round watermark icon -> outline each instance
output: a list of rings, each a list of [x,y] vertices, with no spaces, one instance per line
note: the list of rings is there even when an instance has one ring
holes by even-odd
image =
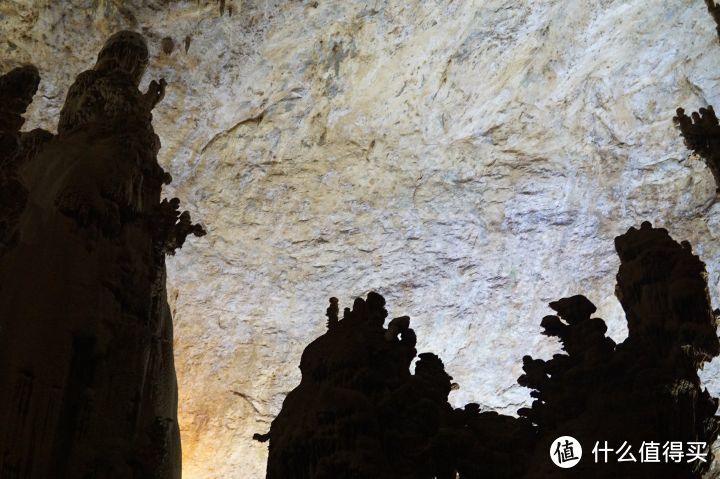
[[[555,465],[561,468],[570,468],[576,465],[580,460],[582,456],[582,448],[579,442],[574,438],[570,436],[561,436],[553,441],[550,448],[550,455],[551,459]]]

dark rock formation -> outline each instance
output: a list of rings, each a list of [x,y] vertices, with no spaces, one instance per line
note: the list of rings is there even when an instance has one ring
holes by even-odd
[[[161,48],[163,52],[167,55],[171,55],[174,50],[175,46],[174,40],[170,37],[164,37],[161,41]]]
[[[604,320],[591,317],[597,308],[582,295],[565,298],[549,304],[558,314],[542,319],[544,334],[559,338],[565,352],[547,361],[523,357],[524,372],[517,382],[532,389],[533,407],[521,409],[519,419],[481,411],[475,403],[456,410],[447,403],[451,379],[437,355],[421,353],[413,375],[408,371],[415,354],[415,335],[407,317],[394,318],[385,329],[384,298],[374,293],[355,301],[352,311],[346,309],[342,320],[337,319],[337,299],[333,298],[327,311],[328,331],[305,349],[301,361],[302,382],[286,398],[267,435],[256,435],[256,440],[270,440],[267,479],[384,478],[443,479],[587,477],[596,478],[700,478],[713,460],[707,446],[701,449],[705,460],[640,463],[642,442],[656,444],[661,458],[663,445],[672,442],[713,444],[718,435],[720,419],[714,415],[718,404],[701,386],[696,370],[718,354],[717,321],[710,306],[704,265],[686,243],[678,244],[663,230],[644,222],[640,230],[633,228],[615,240],[621,261],[616,292],[628,318],[629,337],[618,346],[607,336]],[[560,469],[551,462],[549,451],[554,439],[567,435],[577,438],[585,450],[582,461],[572,469]],[[615,451],[627,442],[637,462],[604,462],[601,454],[594,460],[593,445],[606,446]]]
[[[646,221],[639,230],[633,228],[616,239],[616,247],[621,263],[617,278],[616,294],[622,305],[628,321],[628,338],[617,346],[605,336],[606,326],[601,319],[591,317],[596,308],[584,296],[576,296],[551,303],[558,316],[546,316],[541,323],[545,334],[556,337],[561,341],[566,354],[558,354],[548,361],[523,358],[525,374],[518,379],[520,384],[534,389],[532,396],[536,398],[531,408],[518,411],[536,425],[541,434],[529,477],[551,477],[556,467],[546,459],[550,445],[557,436],[569,435],[579,440],[589,460],[584,460],[562,477],[607,477],[700,478],[709,466],[713,456],[708,449],[707,461],[641,463],[638,449],[643,443],[656,442],[661,449],[668,442],[702,442],[709,446],[716,440],[720,421],[715,415],[718,403],[701,386],[696,370],[718,354],[717,321],[710,305],[704,265],[686,243],[678,244],[661,228],[655,229]],[[591,450],[597,441],[617,450],[625,441],[633,447],[637,462],[594,464]]]
[[[81,73],[70,89],[60,117],[57,137],[45,132],[17,133],[22,122],[17,120],[37,87],[37,71],[30,67],[6,75],[0,83],[2,101],[2,166],[0,180],[13,185],[13,195],[3,195],[0,214],[0,246],[0,344],[0,478],[180,478],[180,441],[176,415],[177,390],[172,349],[172,320],[166,298],[164,256],[180,247],[188,234],[203,235],[202,227],[191,223],[188,212],[178,213],[178,200],[161,201],[161,187],[171,180],[155,160],[161,143],[153,131],[151,111],[164,94],[165,81],[152,82],[146,94],[137,90],[149,57],[144,39],[134,32],[119,32],[106,42],[93,69]]]
[[[720,192],[720,127],[713,108],[710,104],[707,108],[700,108],[698,112],[692,112],[690,116],[686,115],[683,108],[677,108],[677,116],[672,119],[679,129],[684,140],[686,147],[702,158],[713,175],[715,180],[718,192]],[[720,38],[720,6],[715,4],[715,0],[705,0],[708,10],[717,26],[718,37]]]
[[[720,191],[720,127],[712,105],[705,108],[700,108],[698,112],[692,112],[690,117],[686,115],[684,109],[680,108],[677,109],[677,116],[672,119],[678,127],[684,139],[686,147],[702,158],[712,173],[719,191]]]
[[[337,319],[337,299],[331,298],[328,310],[328,332],[306,347],[301,360],[302,382],[288,396],[278,417],[273,421],[269,435],[256,435],[259,440],[270,439],[267,479],[308,478],[431,478],[454,479],[456,471],[462,471],[463,477],[520,477],[533,435],[529,422],[488,412],[481,413],[478,406],[471,404],[462,409],[453,409],[447,401],[452,379],[444,370],[442,361],[434,354],[424,353],[419,355],[414,375],[408,370],[416,354],[416,338],[406,316],[393,319],[385,329],[383,325],[387,315],[384,298],[375,293],[369,293],[366,300],[358,298],[351,309],[346,309],[341,320]]]
[[[705,0],[705,2],[709,12],[713,18],[717,26],[716,30],[720,39],[720,6],[715,3],[715,0]]]
[[[17,223],[27,201],[28,192],[18,175],[18,169],[24,158],[32,155],[36,144],[49,137],[49,133],[39,130],[29,133],[21,133],[20,129],[24,123],[22,116],[31,102],[40,81],[37,69],[32,66],[18,67],[0,78],[0,255],[17,241]]]

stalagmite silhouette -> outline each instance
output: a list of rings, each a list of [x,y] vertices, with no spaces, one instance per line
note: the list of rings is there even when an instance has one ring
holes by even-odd
[[[718,404],[701,386],[697,371],[706,362],[718,355],[717,320],[712,310],[707,288],[705,266],[686,243],[677,244],[663,228],[654,228],[646,221],[639,230],[632,227],[627,233],[616,238],[615,244],[621,263],[617,277],[616,294],[625,312],[629,331],[627,339],[618,345],[605,336],[606,326],[601,319],[591,317],[596,307],[584,296],[575,296],[549,304],[558,314],[542,318],[544,334],[559,338],[566,352],[546,361],[523,357],[525,374],[519,378],[519,384],[532,388],[535,400],[530,408],[519,410],[520,415],[532,421],[540,434],[537,451],[527,477],[552,477],[555,466],[546,459],[552,440],[559,436],[568,435],[577,438],[591,457],[589,461],[582,461],[563,477],[701,478],[712,460],[712,453],[706,449],[717,439],[720,420],[715,414]],[[708,452],[706,461],[642,463],[637,449],[643,444],[656,443],[660,449],[672,442],[682,442],[684,447],[693,442],[704,442],[703,452]],[[636,462],[595,464],[591,452],[596,441],[616,449],[626,442],[634,447]]]
[[[597,308],[584,296],[572,296],[549,304],[558,314],[542,319],[544,334],[559,338],[565,352],[547,361],[523,357],[524,373],[517,382],[532,389],[533,407],[520,409],[518,418],[481,411],[476,403],[454,410],[447,401],[452,385],[440,359],[431,353],[419,354],[413,375],[408,369],[416,354],[416,339],[407,317],[395,318],[384,329],[385,301],[379,294],[369,293],[366,300],[357,299],[341,320],[335,321],[337,299],[330,300],[328,331],[305,348],[300,364],[302,383],[289,393],[268,434],[255,439],[270,440],[267,479],[391,478],[442,479],[593,477],[700,479],[714,458],[707,448],[717,439],[720,420],[715,415],[718,404],[701,386],[696,370],[718,354],[717,321],[710,304],[704,266],[687,243],[677,244],[663,228],[653,228],[648,222],[616,238],[616,248],[621,261],[616,292],[628,320],[629,337],[618,346],[606,336],[605,321],[591,317]],[[644,444],[701,443],[704,460],[650,463],[596,463],[592,456],[593,444],[608,442],[614,449],[626,442],[637,450]],[[585,449],[585,459],[572,469],[560,469],[550,461],[550,443],[564,434],[578,439]]]
[[[356,299],[352,309],[346,309],[342,320],[330,322],[328,331],[309,345],[302,356],[300,367],[302,374],[301,384],[287,396],[281,412],[273,422],[268,435],[256,435],[258,440],[270,439],[267,479],[292,478],[455,478],[455,470],[469,471],[465,477],[482,477],[475,455],[484,458],[482,472],[492,471],[495,477],[519,477],[525,460],[512,460],[511,449],[504,451],[495,446],[497,440],[509,447],[509,440],[513,441],[513,449],[522,458],[533,436],[529,422],[492,413],[480,413],[477,404],[454,410],[447,401],[452,379],[444,370],[443,362],[434,353],[419,354],[414,375],[408,370],[416,354],[416,338],[407,317],[394,318],[387,329],[382,326],[387,315],[384,297],[371,291],[365,299]],[[330,316],[336,310],[337,300],[331,297]]]
[[[165,81],[153,82],[145,94],[137,90],[149,58],[144,39],[135,32],[119,32],[108,39],[92,69],[81,73],[70,89],[60,116],[57,136],[41,131],[19,134],[20,118],[38,85],[37,69],[29,67],[11,72],[0,80],[2,135],[0,181],[5,192],[0,199],[0,421],[0,478],[180,478],[180,440],[176,414],[177,393],[172,346],[172,320],[166,298],[164,256],[180,247],[188,234],[203,235],[203,228],[191,223],[188,212],[178,213],[178,200],[161,201],[161,187],[171,180],[155,160],[161,144],[152,127],[151,111],[164,94]]]

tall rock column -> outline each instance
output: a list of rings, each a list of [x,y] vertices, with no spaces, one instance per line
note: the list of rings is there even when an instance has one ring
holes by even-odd
[[[137,89],[149,58],[144,38],[133,32],[119,32],[108,39],[92,69],[81,73],[69,91],[55,137],[46,132],[14,133],[13,176],[18,193],[13,207],[1,210],[5,249],[0,251],[0,392],[0,477],[45,478],[180,478],[180,443],[177,419],[177,389],[172,350],[172,320],[166,298],[164,257],[180,247],[188,234],[203,235],[202,227],[191,224],[188,212],[178,213],[178,200],[161,200],[161,188],[171,180],[155,160],[161,143],[153,131],[151,110],[164,95],[165,81],[152,82],[146,94]]]
[[[720,417],[716,416],[718,401],[703,386],[696,371],[719,354],[720,346],[716,332],[717,322],[708,293],[705,265],[685,241],[678,243],[662,228],[654,228],[646,221],[639,229],[632,228],[615,239],[615,246],[621,262],[617,276],[616,295],[622,306],[628,322],[628,337],[618,345],[605,335],[607,328],[603,320],[592,316],[597,308],[586,298],[580,295],[549,303],[557,313],[542,319],[543,334],[560,339],[564,352],[546,360],[523,357],[525,374],[517,382],[532,389],[533,405],[518,411],[538,428],[538,445],[526,479],[541,479],[558,476],[558,468],[547,459],[550,446],[557,437],[571,435],[583,445],[583,460],[571,469],[564,470],[562,478],[630,478],[699,479],[707,472],[714,458],[709,446],[717,440],[720,424]],[[669,460],[642,461],[642,447],[663,449]],[[704,458],[692,460],[690,446],[702,451]],[[611,448],[611,460],[606,463],[602,449]],[[667,453],[671,447],[680,447],[680,456]]]

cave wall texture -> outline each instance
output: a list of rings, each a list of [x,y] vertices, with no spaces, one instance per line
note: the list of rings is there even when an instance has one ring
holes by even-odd
[[[391,315],[410,314],[419,339],[417,350],[437,353],[460,388],[449,396],[454,405],[478,401],[482,408],[512,414],[529,402],[528,390],[516,384],[525,354],[547,359],[560,347],[541,334],[537,319],[548,313],[547,302],[565,296],[585,293],[608,324],[610,337],[620,342],[627,333],[614,290],[617,267],[612,238],[645,220],[666,228],[676,240],[688,240],[708,267],[710,292],[716,307],[720,304],[720,212],[712,176],[701,161],[691,158],[671,120],[678,105],[690,110],[720,102],[717,69],[720,51],[714,24],[701,0],[427,1],[240,1],[6,0],[0,3],[0,72],[30,61],[40,69],[41,82],[25,127],[55,129],[55,120],[76,74],[90,67],[103,41],[119,29],[134,29],[148,37],[151,59],[143,84],[162,76],[168,83],[166,98],[154,111],[154,127],[163,144],[158,161],[174,178],[166,195],[179,197],[209,231],[168,259],[168,291],[175,321],[175,352],[180,394],[179,418],[183,443],[183,470],[185,478],[263,477],[268,448],[250,439],[254,432],[266,432],[287,393],[299,383],[298,361],[305,344],[323,332],[326,298],[336,295],[344,305],[374,289],[392,304]],[[719,364],[710,364],[701,375],[712,394],[720,394]]]

